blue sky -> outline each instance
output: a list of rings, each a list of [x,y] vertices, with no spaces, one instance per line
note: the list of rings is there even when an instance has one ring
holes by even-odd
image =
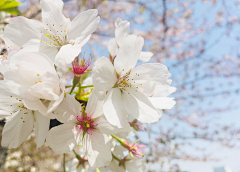
[[[177,108],[181,108],[183,113],[187,114],[195,113],[197,108],[200,107],[206,110],[213,108],[222,108],[231,103],[233,109],[223,113],[215,112],[203,118],[203,121],[211,121],[209,123],[211,130],[218,129],[218,124],[228,124],[238,128],[240,119],[238,104],[240,100],[239,95],[232,94],[226,98],[222,96],[212,97],[206,98],[204,102],[198,101],[187,96],[194,94],[189,85],[189,91],[182,95],[177,92],[172,96],[176,98],[184,96],[188,97],[188,101],[194,101],[197,105],[190,106],[183,101],[182,104],[177,105],[174,109],[168,112],[175,114]],[[229,166],[234,172],[238,172],[240,165],[238,161],[240,157],[240,149],[229,149],[221,146],[217,143],[205,141],[198,139],[196,140],[189,140],[194,146],[199,147],[206,148],[206,151],[198,151],[187,145],[181,148],[185,151],[198,156],[209,154],[212,154],[213,158],[221,159],[221,161],[200,162],[182,161],[178,160],[170,162],[173,164],[176,162],[180,165],[181,170],[196,172],[213,172],[213,167]],[[239,26],[236,26],[230,36],[223,36],[220,42],[205,53],[203,57],[194,59],[189,62],[189,66],[194,66],[197,62],[206,63],[211,57],[215,60],[219,59],[224,55],[231,55],[235,58],[239,48],[239,42],[233,38],[238,34],[240,37]],[[240,79],[236,77],[230,78],[223,78],[210,78],[197,82],[199,88],[204,91],[204,87],[214,87],[216,92],[227,90],[233,90],[239,88]],[[220,3],[214,8],[208,3],[196,2],[192,7],[194,10],[192,17],[200,24],[203,20],[202,16],[207,16],[209,23],[215,20],[215,12],[221,10],[226,10],[224,6]],[[173,121],[163,114],[161,121],[154,125],[152,125],[152,129],[157,131],[159,126],[167,130],[169,127],[174,126],[174,122],[178,123],[178,127],[176,129],[180,134],[184,133],[185,136],[191,136],[193,128],[177,120]],[[172,73],[173,84],[172,85],[177,87],[183,83],[194,80],[195,76],[191,73],[188,78],[182,80],[178,79],[186,75],[183,71],[183,66],[179,66],[176,68],[170,68],[170,72]],[[195,42],[200,41],[204,36],[208,43],[206,47],[210,45],[221,35],[226,31],[222,28],[217,28],[210,32],[190,40],[189,41]],[[240,16],[240,12],[237,6],[235,6],[232,2],[226,1],[226,5],[230,14]],[[104,56],[108,57],[108,52],[106,47],[99,48],[98,44],[93,47],[97,49],[97,56]],[[131,23],[131,32],[135,29],[146,30],[149,26],[148,24],[144,25]],[[172,60],[166,60],[163,62],[166,66],[170,66],[178,61]],[[206,73],[206,64],[201,69],[197,69],[200,76]],[[140,135],[142,139],[146,140],[147,137],[146,132]],[[152,134],[151,142],[159,135]],[[230,81],[236,84],[233,86],[229,86],[228,82]],[[149,13],[144,13],[144,17],[149,17]],[[208,94],[213,92],[205,91],[204,94]],[[128,16],[123,16],[123,19],[128,19]],[[168,166],[167,164],[163,170],[167,170]],[[218,87],[219,83],[223,85],[222,87]],[[233,46],[235,51],[231,51]],[[180,140],[176,140],[176,142],[180,142]],[[115,33],[109,33],[113,35]],[[213,102],[210,105],[209,102]]]

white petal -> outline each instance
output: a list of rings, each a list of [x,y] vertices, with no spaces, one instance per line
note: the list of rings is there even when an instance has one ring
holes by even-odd
[[[82,47],[81,48],[88,42],[91,37],[91,34],[89,35],[82,41],[80,41],[82,42],[78,44]]]
[[[84,139],[85,144],[83,144],[83,148],[87,151],[87,158],[90,165],[90,166],[95,167],[107,166],[110,162],[112,160],[111,149],[111,144],[110,139],[109,137],[105,135],[105,136],[101,133],[97,132],[93,132],[92,135],[86,135]]]
[[[129,34],[130,22],[126,21],[127,20],[123,21],[120,21],[119,18],[115,21],[116,30],[115,28],[115,35],[117,42],[117,43],[119,46],[120,47],[122,46],[124,42],[123,41]]]
[[[5,36],[13,42],[19,46],[21,46],[28,42],[29,40],[34,39],[40,39],[42,34],[41,32],[44,28],[43,24],[40,22],[36,20],[31,20],[21,16],[18,17],[10,18],[9,23],[5,28],[4,31],[4,36]]]
[[[113,88],[107,95],[107,99],[106,97],[105,102],[103,108],[104,115],[105,115],[109,123],[113,125],[118,127],[119,128],[123,128],[124,124],[125,124],[126,114],[126,113],[122,104],[122,97],[120,89],[116,88]]]
[[[132,70],[132,78],[135,82],[139,84],[139,88],[138,90],[143,93],[147,96],[149,96],[153,94],[156,87],[158,87],[158,91],[164,91],[168,89],[171,83],[169,81],[171,80],[167,79],[172,75],[168,72],[168,70],[166,66],[159,63],[148,63],[139,66]]]
[[[79,172],[77,171],[78,169],[77,168],[79,161],[77,158],[74,158],[74,159],[66,163],[66,172]],[[81,168],[81,167],[82,166],[78,167]]]
[[[66,28],[70,21],[70,20],[65,17],[62,12],[63,8],[63,1],[61,0],[41,0],[40,2],[42,10],[42,20],[45,25],[46,23],[48,27],[54,32],[58,31],[63,30]]]
[[[22,110],[17,112],[8,118],[8,119],[4,127],[2,135],[2,143],[1,143],[3,147],[14,148],[16,148],[22,144],[27,138],[31,132],[33,128],[33,123],[34,121],[32,112],[28,110]]]
[[[82,84],[82,86],[93,85],[93,83],[92,76],[90,76],[84,80]],[[86,92],[88,92],[92,89],[90,88],[85,88],[84,91]]]
[[[156,86],[154,91],[153,92],[153,97],[165,97],[175,92],[177,88],[175,87],[170,87],[166,90],[162,90],[162,88],[157,86]]]
[[[99,168],[98,168],[100,172],[107,172],[107,167],[101,167]],[[94,171],[96,170],[92,171],[92,172],[96,172]]]
[[[147,62],[150,60],[153,55],[153,53],[149,52],[143,52],[143,50],[140,54],[139,59],[140,61]]]
[[[134,68],[139,58],[140,52],[141,52],[144,41],[142,37],[138,37],[134,35],[129,35],[129,36],[125,38],[123,42],[121,47],[119,49],[116,57],[114,61],[114,65],[116,69],[116,70],[120,75],[120,73],[124,74],[130,70]]]
[[[82,46],[81,44],[76,44],[74,45],[68,44],[63,46],[62,46],[60,50],[56,56],[55,59],[55,64],[58,65],[62,65],[64,66],[69,64],[80,54]]]
[[[117,81],[117,78],[116,73],[112,64],[109,59],[106,58],[106,57],[102,57],[96,61],[93,68],[93,84],[96,90],[103,91],[107,91],[113,87]]]
[[[137,172],[135,171],[140,172],[144,172],[146,171],[146,167],[144,163],[141,161],[136,159],[136,160],[127,161],[125,165],[126,165],[126,168],[128,172]]]
[[[101,117],[97,119],[96,120],[97,125],[98,123],[97,128],[98,129],[99,129],[101,133],[109,135],[113,134],[117,134],[116,133],[118,129],[115,128],[117,127],[114,127],[107,121],[105,117]]]
[[[117,164],[120,164],[116,161],[115,160],[111,161],[111,162],[108,167],[110,170],[120,172],[126,172],[126,170],[122,167],[124,166],[120,166]]]
[[[132,70],[132,73],[136,73],[140,75],[140,76],[140,79],[149,78],[153,81],[163,83],[169,84],[168,82],[168,78],[172,76],[171,75],[168,70],[166,66],[162,64],[158,63],[148,63],[139,66]],[[137,79],[139,78],[138,76],[137,76],[133,77]]]
[[[84,39],[89,35],[93,33],[96,29],[101,18],[97,17],[98,12],[97,9],[91,9],[86,11],[85,11],[79,14],[71,21],[70,26],[68,32],[68,40],[74,39],[72,40],[74,40],[78,37],[80,37],[78,41],[80,42]]]
[[[13,69],[14,70],[10,70],[5,73],[4,78],[7,81],[12,81],[16,84],[20,85],[21,87],[18,88],[18,90],[22,96],[23,96],[26,90],[28,89],[37,82],[39,81],[36,77],[38,73],[36,72],[31,72],[27,70],[23,70]]]
[[[160,109],[171,109],[176,103],[174,100],[174,98],[164,97],[149,97],[150,102],[152,103],[155,108]]]
[[[107,95],[103,92],[97,92],[94,88],[90,96],[87,104],[86,111],[92,118],[96,118],[102,115],[103,115],[103,108],[104,100],[106,96]]]
[[[48,107],[47,114],[48,115],[49,114],[57,108],[62,101],[64,97],[64,91],[62,91],[61,95],[58,97],[59,98],[54,101],[51,101]]]
[[[122,21],[122,20],[119,16],[115,21],[115,27],[118,27]]]
[[[44,54],[50,58],[53,63],[55,62],[55,56],[56,56],[58,52],[58,48],[54,47],[55,46],[50,46],[39,41],[41,40],[38,39],[31,39],[31,40],[27,42],[27,43],[23,45],[23,49],[19,51],[21,52],[18,53],[25,52],[40,52]]]
[[[72,96],[68,94],[66,94],[66,96],[62,101],[60,105],[58,107],[54,112],[54,114],[57,114],[57,118],[60,122],[65,123],[72,121],[72,122],[76,121],[77,116],[81,116],[82,115],[82,111],[81,104]]]
[[[19,105],[23,103],[22,102],[21,96],[18,95],[13,93],[9,88],[9,86],[13,88],[16,88],[17,90],[17,87],[14,87],[14,84],[7,85],[6,81],[2,80],[0,82],[0,109],[2,109],[6,111],[11,111],[11,112],[19,108]]]
[[[39,111],[41,114],[46,115],[47,113],[47,109],[43,104],[39,98],[35,97],[30,94],[25,94],[24,97],[23,102],[25,107],[27,107],[29,109]]]
[[[48,133],[46,140],[47,145],[56,153],[58,154],[67,153],[73,150],[74,148],[78,143],[77,144],[77,139],[79,136],[79,134],[75,126],[77,124],[70,122],[55,127],[51,129]]]
[[[112,40],[111,38],[108,44],[108,50],[112,58],[114,58],[117,54],[119,48],[118,47],[116,40],[116,38],[113,38]]]
[[[29,88],[25,94],[30,94],[35,97],[42,98],[40,99],[53,100],[57,100],[59,97],[59,95],[55,93],[57,91],[58,93],[57,89],[55,92],[55,88],[57,88],[57,87],[54,82],[46,81],[43,80],[43,81],[34,85]]]
[[[27,92],[23,100],[24,105],[29,109],[38,111],[42,114],[46,116],[47,116],[52,119],[52,118],[56,118],[56,116],[52,114],[51,113],[58,107],[62,100],[64,95],[64,93],[61,94],[57,100],[52,100],[48,105],[44,105],[38,97],[33,96]]]
[[[157,111],[153,105],[151,103],[146,96],[138,91],[139,92],[135,92],[135,90],[131,89],[126,89],[122,95],[123,99],[123,103],[124,107],[128,113],[129,114],[133,116],[141,122],[144,123],[150,123],[158,121],[159,118],[157,117],[159,116]]]
[[[114,148],[114,151],[112,152],[115,156],[120,158],[124,157],[124,152],[126,151],[126,147],[125,149],[124,147],[120,145],[116,145]]]
[[[38,112],[34,112],[35,120],[34,126],[36,135],[37,144],[37,148],[41,147],[44,143],[49,129],[50,122],[50,118],[47,117],[43,115]]]
[[[159,117],[158,115],[159,121],[162,116],[162,109],[155,109],[159,112],[158,113]]]
[[[0,119],[8,117],[13,114],[11,113],[13,112],[4,111],[0,109]]]
[[[10,52],[13,51],[18,51],[22,48],[21,47],[17,45],[4,35],[3,34],[2,38],[4,41],[6,45],[6,46],[10,49],[12,50],[9,52],[7,53],[12,53]],[[9,54],[8,54],[8,58],[9,58]]]
[[[132,132],[132,128],[127,121],[125,121],[124,126],[123,128],[119,128],[114,130],[118,133],[116,135],[121,138],[125,138],[129,136],[133,136],[136,135]]]
[[[23,53],[19,56],[21,56],[21,59],[17,62],[16,66],[17,65],[19,69],[34,71],[41,75],[47,73],[45,72],[55,73],[54,65],[50,59],[45,55],[41,53],[37,52],[30,52],[28,53]]]
[[[0,61],[0,72],[3,76],[5,73],[5,72],[9,70],[10,66],[10,61],[8,60],[2,60],[4,61]]]

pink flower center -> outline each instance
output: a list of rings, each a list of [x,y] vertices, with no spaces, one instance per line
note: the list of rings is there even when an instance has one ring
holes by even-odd
[[[71,71],[75,74],[73,75],[83,75],[86,71],[89,66],[90,66],[91,62],[91,56],[87,61],[83,56],[83,59],[82,60],[78,60],[78,58],[75,58],[75,59],[72,63],[73,70]]]
[[[86,133],[92,135],[92,131],[97,128],[95,127],[99,124],[95,124],[95,122],[92,118],[91,120],[91,116],[86,115],[88,114],[84,115],[83,116],[83,112],[81,117],[77,116],[77,127],[81,130],[82,130],[85,136]]]

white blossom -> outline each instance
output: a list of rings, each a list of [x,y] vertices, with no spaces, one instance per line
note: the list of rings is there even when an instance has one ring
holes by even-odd
[[[5,72],[4,76],[4,80],[15,83],[16,90],[21,97],[22,102],[27,109],[38,111],[44,115],[50,114],[59,104],[62,100],[64,95],[64,91],[65,89],[63,84],[61,84],[58,76],[56,72],[53,64],[49,58],[43,54],[38,52],[33,53],[23,53],[19,54],[20,58],[18,60],[15,65],[18,69],[12,69]],[[14,89],[10,87],[11,91]]]
[[[58,113],[57,119],[64,124],[53,128],[49,131],[46,142],[52,148],[55,153],[65,153],[69,152],[74,149],[74,147],[78,145],[82,145],[83,149],[86,153],[86,157],[91,167],[99,167],[104,166],[109,164],[112,158],[111,153],[111,138],[105,134],[114,134],[114,127],[110,125],[102,115],[102,103],[96,99],[95,93],[92,93],[89,99],[88,104],[86,108],[86,113],[82,111],[82,107],[72,96],[68,95],[64,99],[58,108],[54,113]]]
[[[39,51],[45,54],[50,57],[53,62],[58,65],[63,65],[70,64],[74,59],[81,51],[81,49],[90,37],[91,35],[96,29],[101,18],[96,16],[98,12],[95,8],[81,13],[77,16],[70,22],[70,19],[65,17],[62,12],[63,8],[63,4],[62,0],[41,0],[40,2],[42,10],[42,22],[35,20],[28,19],[21,16],[13,18],[9,20],[9,24],[5,28],[4,35],[20,47],[27,48],[32,51]]]
[[[106,97],[104,101],[103,110],[105,115],[107,119],[111,124],[120,128],[124,127],[126,119],[126,114],[129,114],[143,123],[152,123],[158,121],[159,117],[157,109],[153,105],[148,99],[154,92],[153,92],[157,86],[162,90],[168,89],[172,81],[168,79],[171,75],[168,71],[167,67],[159,63],[152,63],[144,64],[134,68],[137,62],[144,42],[142,37],[138,37],[133,35],[131,35],[125,38],[123,43],[119,50],[117,55],[114,61],[114,67],[108,58],[102,57],[95,62],[93,69],[93,84],[96,90],[96,92],[101,91],[106,93]]]
[[[128,36],[129,36],[129,32],[130,22],[129,22],[125,20],[124,21],[120,18],[117,18],[115,22],[115,28],[116,26],[115,33],[115,38],[110,39],[108,46],[108,49],[110,54],[112,58],[115,58],[119,49],[119,47],[121,47],[123,43],[125,38]],[[146,52],[142,51],[140,54],[138,61],[139,60],[140,60],[144,62],[148,62],[151,58],[154,55],[150,52]]]

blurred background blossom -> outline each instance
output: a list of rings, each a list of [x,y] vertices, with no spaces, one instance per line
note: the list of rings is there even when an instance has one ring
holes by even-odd
[[[117,17],[130,21],[130,32],[144,37],[145,41],[143,51],[151,51],[154,55],[150,62],[160,62],[166,65],[172,75],[173,85],[178,89],[172,96],[178,102],[172,110],[164,111],[162,119],[157,123],[150,126],[151,140],[147,136],[147,132],[136,133],[136,139],[140,138],[143,144],[148,146],[145,160],[149,171],[179,171],[210,172],[224,170],[240,171],[239,161],[240,155],[239,145],[240,133],[239,116],[240,66],[240,0],[157,0],[128,0],[65,0],[64,14],[72,20],[79,12],[94,8],[98,9],[101,21],[97,30],[92,36],[89,42],[84,46],[83,51],[87,55],[91,54],[94,60],[102,56],[109,56],[107,48],[109,40],[114,37],[114,23]],[[46,145],[36,150],[35,137],[33,133],[19,148],[10,150],[0,147],[0,171],[62,171],[62,156],[54,154]],[[23,0],[19,1],[5,0],[0,0],[0,47],[1,55],[7,52],[2,36],[4,26],[8,23],[8,19],[17,15],[21,15],[32,19],[41,20],[41,12],[39,0]],[[69,154],[66,159],[69,163],[75,156]],[[2,118],[0,132],[5,122]]]

